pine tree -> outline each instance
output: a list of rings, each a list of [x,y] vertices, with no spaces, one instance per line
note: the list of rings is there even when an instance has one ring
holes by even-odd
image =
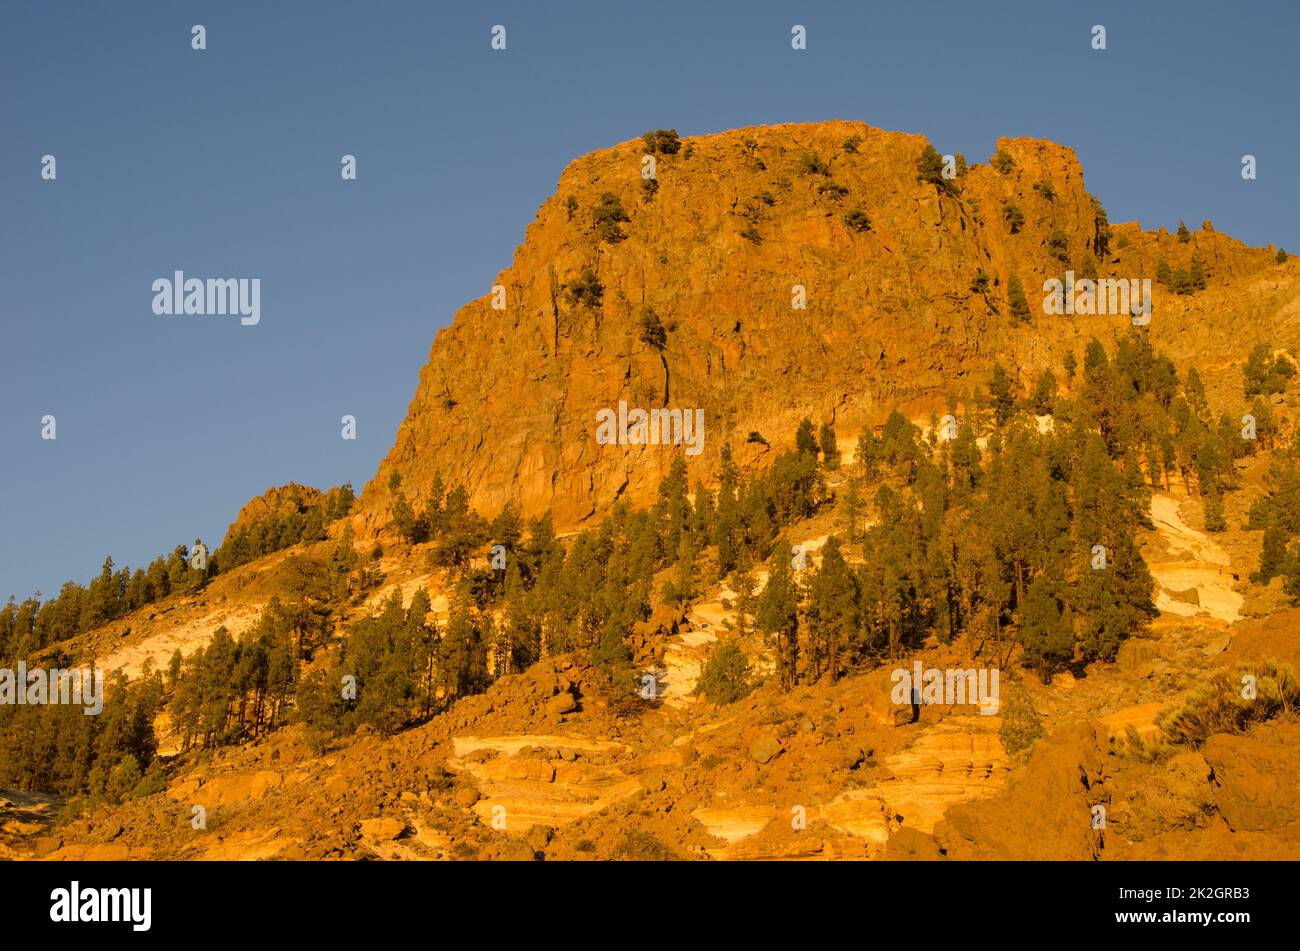
[[[927,144],[918,158],[916,165],[919,182],[933,184],[943,193],[951,193],[955,191],[955,182],[944,177],[944,168],[945,164],[943,158],[932,145]]]
[[[1039,377],[1031,400],[1035,412],[1039,415],[1050,415],[1054,410],[1057,393],[1057,382],[1055,376],[1050,368],[1045,368]]]
[[[482,689],[487,682],[487,649],[480,630],[469,613],[468,605],[462,602],[452,605],[451,614],[447,621],[447,630],[438,646],[438,678],[448,697],[463,696]]]
[[[838,540],[831,535],[822,550],[822,564],[813,576],[809,588],[808,622],[809,632],[808,666],[810,681],[816,681],[824,671],[836,679],[843,671],[849,646],[855,639],[860,626],[858,582],[843,557]]]
[[[1222,490],[1216,485],[1205,497],[1205,509],[1204,514],[1206,530],[1210,532],[1221,532],[1226,531],[1227,525],[1224,513],[1224,502]]]
[[[855,457],[861,476],[864,480],[872,480],[875,476],[875,469],[881,455],[879,441],[870,429],[864,429],[857,441]]]
[[[816,458],[820,451],[813,424],[809,418],[805,417],[799,423],[795,437],[796,451],[801,454],[806,454]]]
[[[675,560],[680,549],[682,534],[689,531],[692,510],[689,498],[689,487],[685,459],[679,455],[674,457],[667,475],[659,485],[659,517],[663,526],[663,550]]]
[[[724,446],[721,455],[721,466],[717,499],[717,515],[714,525],[713,542],[717,549],[719,578],[724,577],[735,567],[738,553],[738,543],[741,530],[738,491],[738,474],[730,446]]]
[[[750,664],[743,651],[733,638],[718,642],[711,650],[702,668],[696,691],[712,703],[722,705],[732,703],[746,696],[753,688]]]
[[[825,421],[821,426],[818,441],[822,452],[824,468],[828,471],[834,471],[839,468],[841,459],[836,437],[836,433],[833,424]]]
[[[390,507],[390,520],[389,527],[405,540],[411,543],[418,543],[424,541],[426,537],[426,531],[421,527],[424,523],[418,520],[404,493],[399,488]]]
[[[1073,382],[1077,371],[1077,359],[1073,351],[1068,351],[1063,362],[1063,366],[1066,376],[1067,382]]]
[[[999,426],[1005,425],[1010,419],[1014,411],[1016,401],[1013,382],[1009,374],[1000,362],[995,362],[988,386],[989,395],[993,406],[996,421]]]
[[[779,537],[768,563],[769,578],[759,598],[755,619],[758,629],[775,640],[781,685],[789,689],[797,683],[799,650],[798,584],[793,574],[790,562],[790,546]]]
[[[444,532],[446,528],[445,505],[446,488],[440,473],[435,473],[425,504],[423,512],[423,521],[429,536],[436,537]]]
[[[1024,648],[1026,665],[1037,671],[1044,683],[1049,683],[1053,673],[1073,658],[1074,642],[1070,624],[1059,597],[1060,580],[1042,574],[1029,585],[1020,615],[1020,639]]]
[[[849,542],[856,542],[860,537],[859,527],[862,519],[863,503],[857,479],[849,479],[842,505],[846,526],[846,537]]]
[[[1242,370],[1245,393],[1247,397],[1270,392],[1269,379],[1273,361],[1271,347],[1265,342],[1259,342],[1251,349]]]

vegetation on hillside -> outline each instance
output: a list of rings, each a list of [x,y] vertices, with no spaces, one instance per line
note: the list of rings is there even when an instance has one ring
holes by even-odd
[[[30,708],[0,707],[0,750],[0,784],[118,797],[149,789],[157,772],[151,715],[166,706],[185,749],[243,742],[298,719],[321,739],[367,726],[387,734],[436,715],[455,701],[552,654],[583,651],[607,674],[612,692],[634,692],[632,635],[657,604],[686,605],[720,579],[737,591],[738,635],[757,629],[777,655],[776,677],[787,688],[895,662],[933,636],[1005,664],[1014,656],[1046,678],[1069,664],[1113,659],[1123,639],[1140,631],[1153,613],[1151,576],[1136,544],[1152,488],[1168,489],[1175,478],[1210,501],[1232,487],[1235,459],[1257,449],[1229,416],[1214,419],[1195,369],[1183,378],[1138,328],[1111,353],[1094,339],[1057,374],[1045,367],[1023,391],[1018,376],[997,365],[987,387],[923,430],[895,410],[880,429],[861,432],[853,461],[842,461],[833,424],[805,419],[768,468],[745,477],[726,448],[711,486],[688,483],[685,461],[678,455],[648,509],[617,504],[599,525],[561,542],[547,514],[524,521],[511,505],[489,520],[472,509],[466,489],[436,481],[414,502],[394,474],[389,530],[400,545],[417,546],[449,582],[449,620],[437,623],[423,589],[405,606],[396,591],[375,611],[343,627],[342,620],[376,582],[345,527],[328,556],[292,554],[283,567],[293,595],[273,600],[239,639],[219,629],[208,645],[131,685],[117,684],[103,719]],[[1273,529],[1270,567],[1287,563],[1289,539],[1300,532],[1300,476],[1286,459],[1253,519]],[[754,674],[734,637],[716,647],[705,666],[699,692],[716,703],[733,702],[755,686]],[[12,603],[0,616],[0,640],[10,657],[31,652],[39,611]],[[790,527],[826,510],[843,524],[814,557],[800,549]],[[249,528],[243,539],[294,537],[294,527]],[[653,320],[641,327],[651,347],[662,339]],[[336,498],[321,514],[348,511]],[[112,584],[111,570],[94,592]],[[766,585],[753,581],[765,565]]]

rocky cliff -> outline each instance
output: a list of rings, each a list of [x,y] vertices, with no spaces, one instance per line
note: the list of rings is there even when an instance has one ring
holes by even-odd
[[[423,493],[436,475],[469,488],[474,506],[489,515],[513,499],[529,514],[551,507],[561,528],[601,515],[616,498],[647,502],[678,448],[598,445],[595,414],[608,407],[704,409],[705,451],[689,459],[692,480],[712,477],[724,443],[746,467],[788,441],[799,417],[835,421],[842,438],[880,420],[896,404],[926,415],[971,392],[996,358],[1027,379],[1093,334],[1105,340],[1129,331],[1130,317],[1044,315],[1042,281],[1095,265],[1101,277],[1153,280],[1153,342],[1177,359],[1195,354],[1201,366],[1244,360],[1242,322],[1296,325],[1300,318],[1300,281],[1293,265],[1276,265],[1272,249],[1250,249],[1204,225],[1186,239],[1131,223],[1108,226],[1072,150],[1040,139],[1000,139],[995,147],[1012,162],[970,164],[951,182],[922,180],[917,167],[927,139],[847,121],[752,128],[681,140],[680,151],[654,154],[656,187],[642,183],[647,143],[638,139],[581,157],[566,169],[497,284],[505,290],[467,303],[436,339],[395,444],[362,495],[362,514],[372,528],[387,520],[390,473],[399,470],[408,494]],[[1187,269],[1195,256],[1204,267],[1206,288],[1188,297],[1154,284],[1159,261]],[[1007,293],[1013,274],[1022,282],[1030,309],[1027,322],[1014,319]],[[660,342],[642,330],[647,307],[665,331]]]

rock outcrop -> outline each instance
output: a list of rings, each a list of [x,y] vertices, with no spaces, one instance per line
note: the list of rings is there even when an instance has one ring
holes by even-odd
[[[615,500],[649,501],[674,454],[657,446],[601,446],[595,439],[596,413],[625,401],[632,408],[700,408],[706,413],[703,452],[688,457],[692,479],[714,475],[721,446],[730,443],[741,465],[760,463],[804,415],[834,420],[844,434],[877,422],[896,404],[928,413],[980,384],[995,357],[1027,379],[1094,335],[1105,341],[1130,331],[1129,316],[1050,316],[1043,314],[1043,281],[1072,269],[1081,277],[1096,259],[1099,276],[1153,280],[1153,343],[1176,358],[1195,353],[1201,362],[1241,361],[1245,325],[1268,322],[1272,333],[1300,325],[1300,272],[1205,226],[1184,243],[1164,230],[1145,233],[1136,222],[1107,228],[1073,151],[1047,141],[1011,137],[995,144],[1014,163],[1008,171],[974,163],[950,185],[919,180],[917,162],[927,140],[848,121],[752,128],[686,139],[678,153],[655,155],[657,189],[643,188],[644,142],[635,140],[583,156],[567,167],[496,284],[504,291],[504,309],[495,309],[489,287],[438,334],[395,444],[362,495],[363,522],[375,529],[388,520],[390,474],[400,472],[408,497],[426,492],[435,476],[467,486],[474,506],[490,516],[512,499],[529,515],[551,508],[561,529],[602,515]],[[1208,288],[1182,297],[1154,283],[1159,261],[1186,269],[1194,255],[1205,266]],[[1031,313],[1024,323],[1011,317],[1007,288],[1014,274],[1023,284]],[[627,221],[614,220],[602,239],[595,213],[605,195],[616,195]],[[662,339],[642,331],[643,309],[652,308],[663,329]],[[569,293],[586,272],[593,276],[601,293]]]

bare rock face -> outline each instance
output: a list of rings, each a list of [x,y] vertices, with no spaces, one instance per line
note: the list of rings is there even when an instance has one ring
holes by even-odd
[[[1049,142],[1015,137],[996,142],[1015,164],[1005,172],[976,163],[950,185],[919,181],[917,162],[927,140],[852,122],[757,127],[686,139],[677,153],[655,155],[657,190],[642,188],[644,143],[638,139],[581,157],[566,169],[497,283],[505,291],[505,309],[494,309],[491,291],[464,306],[434,343],[396,442],[362,495],[361,524],[375,530],[388,519],[390,473],[400,472],[408,498],[424,493],[438,473],[448,485],[464,484],[475,508],[490,516],[512,499],[529,515],[551,508],[560,529],[603,515],[615,500],[648,503],[678,448],[597,444],[596,412],[619,406],[705,410],[703,451],[687,456],[691,479],[713,478],[722,446],[730,443],[741,466],[755,466],[786,440],[802,416],[834,421],[844,435],[879,422],[895,404],[926,414],[974,388],[996,358],[1027,380],[1093,335],[1106,342],[1131,330],[1129,316],[1046,316],[1042,282],[1096,266],[1101,277],[1153,279],[1160,260],[1185,269],[1195,254],[1208,275],[1208,288],[1188,298],[1153,283],[1152,342],[1176,358],[1195,351],[1201,361],[1240,357],[1243,322],[1269,323],[1273,335],[1300,322],[1300,269],[1274,266],[1271,256],[1204,227],[1185,245],[1166,232],[1143,232],[1137,223],[1115,225],[1110,238],[1072,150]],[[594,216],[605,194],[616,196],[627,217],[601,236]],[[1011,318],[1007,289],[1013,274],[1022,282],[1031,312],[1027,323]],[[569,293],[584,271],[600,285],[599,297]],[[662,339],[641,329],[647,306],[663,325]]]
[[[1207,740],[1202,751],[1214,774],[1214,797],[1220,813],[1234,831],[1285,833],[1291,838],[1300,838],[1300,766],[1295,757],[1296,746],[1300,739],[1300,728],[1293,724],[1277,724],[1257,736],[1214,735]]]

